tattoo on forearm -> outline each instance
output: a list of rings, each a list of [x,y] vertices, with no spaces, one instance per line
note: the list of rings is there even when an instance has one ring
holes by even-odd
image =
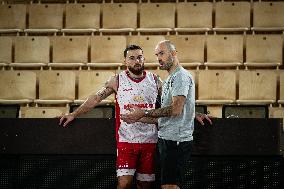
[[[112,88],[106,87],[104,87],[104,88],[99,91],[98,91],[96,95],[98,96],[100,101],[106,98],[114,92]]]
[[[163,117],[167,117],[172,115],[172,106],[168,106],[163,108],[157,109],[149,110],[147,116],[148,117],[156,118]]]
[[[149,117],[143,117],[137,121],[140,121],[138,122],[153,124],[157,124],[158,122],[157,118]]]
[[[83,114],[89,111],[100,102],[114,92],[112,88],[106,87],[104,87],[94,95],[90,96],[82,105],[73,112],[73,114],[76,118],[79,115]]]

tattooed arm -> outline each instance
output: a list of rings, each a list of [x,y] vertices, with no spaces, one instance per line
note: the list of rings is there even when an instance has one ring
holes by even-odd
[[[137,122],[139,122],[151,124],[157,124],[158,122],[158,118],[144,117],[140,118]]]
[[[103,88],[96,93],[89,96],[86,101],[73,112],[71,113],[74,117],[78,117],[80,115],[90,111],[91,110],[96,106],[104,99],[106,98],[114,92],[114,90],[112,88],[105,86]]]
[[[178,116],[182,113],[184,105],[186,98],[183,96],[174,96],[172,99],[172,104],[169,106],[168,106],[162,108],[150,110],[147,110],[146,113],[144,113],[146,117],[148,117],[156,118],[163,117]]]
[[[78,107],[75,111],[69,114],[59,116],[60,120],[59,125],[63,124],[64,127],[68,125],[68,123],[72,121],[72,120],[80,115],[85,113],[89,111],[99,104],[101,101],[117,91],[117,76],[112,76],[99,91],[95,93],[90,95],[82,105]]]
[[[150,110],[145,110],[137,108],[134,108],[134,110],[128,114],[125,114],[121,116],[121,119],[126,122],[129,123],[133,123],[139,121],[143,118],[154,118],[165,117],[178,116],[182,113],[185,101],[186,98],[183,96],[176,96],[172,98],[172,104],[169,106],[162,108]]]

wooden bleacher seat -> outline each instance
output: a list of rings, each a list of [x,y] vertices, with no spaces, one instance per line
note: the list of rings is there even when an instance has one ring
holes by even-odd
[[[281,70],[279,74],[280,76],[279,75],[280,85],[280,91],[278,103],[280,104],[284,104],[284,72]]]
[[[39,72],[38,78],[39,82],[39,98],[34,101],[37,104],[65,104],[69,105],[75,98],[75,81],[76,77],[74,72],[72,71],[60,71],[51,70],[47,71],[43,71]]]
[[[88,61],[88,51],[89,37],[87,36],[55,36],[51,38],[52,42],[52,47],[53,56],[52,63],[48,63],[50,67],[78,67],[80,68],[85,65]]]
[[[183,3],[181,2],[177,4],[177,28],[175,28],[176,33],[177,32],[206,32],[212,30],[212,20],[213,4],[210,2],[185,2]]]
[[[124,59],[123,56],[123,52],[126,47],[126,37],[124,36],[92,36],[91,39],[91,63],[87,63],[87,66],[92,67],[104,67],[102,68],[111,67],[119,68],[122,64]]]
[[[145,59],[145,67],[158,67],[159,65],[157,61],[157,59],[154,52],[155,52],[155,48],[159,41],[165,40],[165,37],[160,35],[139,35],[137,36],[128,36],[127,39],[127,45],[135,44],[138,45],[143,48],[143,52]]]
[[[253,26],[251,29],[254,31],[284,31],[284,2],[277,2],[273,1],[269,2],[270,1],[266,2],[261,1],[263,2],[253,2]]]
[[[230,2],[218,1],[220,2],[216,2],[215,12],[215,27],[212,29],[215,31],[242,31],[244,32],[249,30],[250,28],[250,2],[237,2],[239,1]]]
[[[12,60],[12,39],[11,37],[7,37],[1,36],[0,39],[0,67],[2,67],[6,66],[10,64]]]
[[[69,108],[67,107],[21,107],[20,110],[19,118],[54,118],[63,114],[69,113]]]
[[[176,50],[178,51],[178,59],[182,66],[187,67],[198,67],[204,63],[204,58],[205,38],[206,40],[205,35],[171,35],[167,36],[164,37],[169,40],[176,46]]]
[[[223,118],[266,118],[267,120],[268,116],[268,105],[243,105],[231,104],[229,105],[224,105],[223,108]]]
[[[197,82],[197,78],[196,80],[197,75],[197,71],[193,70],[191,70],[187,69],[187,71],[191,74],[193,79],[195,82],[196,84]]]
[[[239,66],[243,64],[243,36],[241,35],[208,35],[207,38],[207,62],[204,63],[204,65],[210,67],[210,66],[221,67],[235,66]]]
[[[266,35],[247,35],[246,42],[246,62],[243,64],[248,67],[277,67],[281,65],[282,63],[282,53],[283,55],[282,46],[283,41],[281,35],[268,34]]]
[[[284,123],[284,108],[282,107],[269,107],[269,118],[282,118],[283,120]],[[284,132],[284,128],[282,124],[282,132]]]
[[[65,12],[66,16],[65,19],[66,23],[65,28],[61,30],[64,33],[93,33],[97,31],[100,27],[100,5],[96,3],[85,3],[87,4],[80,3],[76,4],[71,3],[65,5]]]
[[[92,94],[97,93],[104,85],[109,78],[115,74],[114,72],[106,70],[94,70],[90,71],[80,71],[78,74],[78,99],[73,102],[80,104],[84,102],[87,98],[89,96]],[[114,101],[114,94],[113,94],[101,102],[101,104],[106,104],[115,102]]]
[[[24,32],[29,33],[51,33],[55,34],[61,30],[63,26],[63,4],[57,4],[59,3],[56,4],[30,4],[28,5],[29,19],[29,25],[28,29],[25,29]]]
[[[214,117],[215,118],[222,118],[222,113],[223,115],[222,109],[223,111],[223,106],[221,105],[208,105],[207,108],[207,114]]]
[[[15,58],[14,63],[9,64],[12,67],[41,67],[45,66],[49,63],[50,47],[50,41],[48,37],[42,36],[18,36],[14,38],[15,44]]]
[[[103,16],[102,23],[102,28],[98,31],[102,32],[111,33],[123,32],[127,32],[130,33],[136,30],[137,26],[137,4],[135,3],[106,3],[102,5],[102,12]]]
[[[139,32],[168,32],[172,31],[175,26],[175,4],[173,3],[144,3],[140,4],[140,27],[136,30]]]
[[[32,102],[36,97],[36,75],[34,72],[30,71],[0,71],[0,84],[1,88],[0,93],[0,104],[28,104]]]
[[[0,33],[18,33],[23,31],[24,28],[25,30],[26,24],[26,5],[24,4],[1,4],[0,7]]]
[[[236,99],[236,74],[234,70],[201,70],[199,71],[198,80],[198,100],[196,100],[197,105],[198,104],[227,104],[234,103]]]
[[[239,104],[271,104],[276,102],[277,75],[274,70],[241,70],[243,71],[239,71],[239,98],[236,102]]]

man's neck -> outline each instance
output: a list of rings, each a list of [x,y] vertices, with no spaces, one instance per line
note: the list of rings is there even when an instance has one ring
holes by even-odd
[[[172,67],[168,70],[169,75],[173,73],[177,68],[178,67],[180,66],[179,62],[175,62],[177,63],[174,63]]]
[[[128,69],[129,76],[133,79],[141,79],[144,75],[144,70],[141,74],[137,75],[133,73],[129,70]]]

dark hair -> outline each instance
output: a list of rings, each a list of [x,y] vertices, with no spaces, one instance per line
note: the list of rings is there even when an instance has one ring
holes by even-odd
[[[143,53],[143,50],[140,46],[136,45],[129,45],[125,48],[124,53],[124,58],[126,58],[127,52],[130,50],[135,50],[139,49],[142,50]]]

